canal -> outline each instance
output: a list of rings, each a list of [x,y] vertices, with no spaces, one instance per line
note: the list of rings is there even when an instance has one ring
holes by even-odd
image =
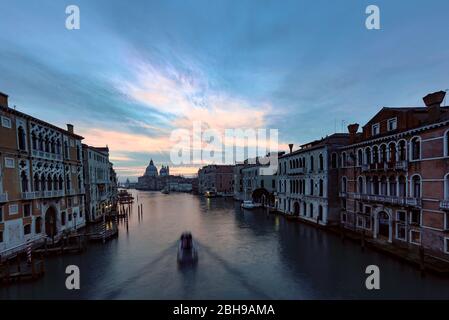
[[[132,191],[144,208],[143,220],[138,218],[136,203],[127,228],[121,223],[119,237],[105,244],[90,245],[85,253],[46,259],[46,275],[36,282],[0,288],[0,299],[346,299],[449,298],[449,279],[440,278],[429,274],[422,278],[416,269],[395,259],[367,249],[363,252],[359,245],[350,241],[342,242],[339,237],[307,225],[289,221],[280,216],[267,216],[261,211],[242,211],[236,201],[222,198],[205,199],[189,194],[164,194],[157,192],[142,192]],[[177,248],[176,243],[182,231],[190,230],[199,243],[199,262],[195,268],[179,269],[176,260]],[[65,287],[65,267],[72,264],[77,265],[81,273],[81,290],[68,291]],[[380,290],[368,291],[365,287],[365,267],[372,264],[378,265],[381,271]]]

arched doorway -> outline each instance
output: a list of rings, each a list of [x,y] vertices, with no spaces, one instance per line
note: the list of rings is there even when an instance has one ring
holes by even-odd
[[[45,217],[45,231],[48,237],[52,237],[56,235],[57,231],[57,227],[56,222],[57,222],[56,217],[56,212],[54,208],[55,207],[49,207],[46,212]]]
[[[294,214],[295,216],[299,216],[300,214],[300,207],[299,203],[295,201],[294,204]]]
[[[384,211],[382,211],[378,213],[378,236],[379,238],[383,238],[389,240],[390,238],[390,218],[389,214]]]

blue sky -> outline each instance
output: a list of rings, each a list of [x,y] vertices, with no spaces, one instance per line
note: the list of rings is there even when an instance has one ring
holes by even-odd
[[[0,0],[0,91],[10,94],[10,103],[22,111],[64,127],[67,122],[73,123],[77,132],[85,137],[86,144],[109,145],[112,159],[121,178],[140,176],[151,157],[157,165],[169,164],[170,132],[176,128],[190,128],[192,121],[199,120],[213,128],[261,127],[279,129],[280,143],[300,144],[341,130],[342,121],[364,123],[383,106],[422,106],[422,98],[426,93],[449,88],[449,54],[448,1],[369,1],[357,0],[323,1],[234,1],[134,1],[112,0],[67,1],[49,0],[42,1]],[[65,28],[65,7],[71,4],[79,5],[81,15],[81,29],[70,31]],[[379,5],[381,15],[381,30],[366,30],[365,25],[365,8],[371,4]],[[196,171],[194,167],[173,168],[171,172],[187,174]]]

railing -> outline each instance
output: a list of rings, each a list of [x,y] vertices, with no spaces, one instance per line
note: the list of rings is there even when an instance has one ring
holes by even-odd
[[[4,202],[8,202],[8,194],[6,193],[0,193],[0,203]]]
[[[440,208],[444,210],[449,210],[449,200],[444,200],[440,201]]]
[[[395,166],[396,171],[397,170],[401,170],[406,171],[408,167],[408,162],[405,160],[401,161],[398,161]]]
[[[339,195],[339,197],[344,198],[346,198],[348,196],[346,192],[340,192]]]
[[[370,195],[366,194],[354,193],[353,198],[357,200],[362,200],[376,202],[386,203],[390,204],[406,206],[421,207],[421,198],[410,198],[394,196],[378,195]]]
[[[39,191],[35,191],[33,192],[22,192],[21,195],[22,199],[27,200],[37,199],[41,197],[41,192]]]
[[[44,235],[39,235],[32,238],[31,238],[25,242],[10,248],[8,248],[2,251],[0,251],[0,260],[1,262],[4,258],[8,258],[10,256],[15,255],[15,254],[26,250],[30,242],[32,247],[37,247],[42,244],[45,240],[46,236]]]
[[[39,157],[51,160],[62,160],[62,158],[61,154],[52,153],[38,150],[32,150],[32,155],[35,157]]]

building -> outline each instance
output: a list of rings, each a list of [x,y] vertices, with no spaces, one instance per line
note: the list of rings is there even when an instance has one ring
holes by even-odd
[[[169,169],[164,167],[163,170],[161,168],[161,174],[160,176],[158,170],[154,163],[152,159],[151,159],[149,164],[146,169],[144,175],[138,178],[138,182],[135,188],[142,190],[151,190],[149,191],[162,190],[166,186],[168,178]]]
[[[215,191],[219,195],[227,196],[233,195],[233,165],[208,165],[198,170],[198,190],[200,194],[204,194],[207,191]]]
[[[338,195],[338,185],[334,182],[338,180],[338,169],[335,163],[336,156],[339,148],[349,143],[349,134],[336,133],[321,139],[300,146],[298,150],[292,152],[293,144],[289,145],[290,149],[289,153],[284,155],[279,158],[279,164],[276,203],[278,211],[288,214],[295,215],[302,219],[325,226],[332,224],[338,224],[340,213],[340,203]]]
[[[115,207],[117,195],[117,178],[111,162],[109,160],[109,147],[94,147],[83,144],[84,172],[84,177],[86,184],[86,208],[87,220],[90,222],[95,222],[101,220],[105,214],[109,214]]]
[[[240,201],[246,200],[245,199],[245,195],[243,187],[243,177],[242,170],[245,166],[245,164],[240,163],[239,165],[238,163],[234,165],[233,172],[233,182],[234,199]]]
[[[82,148],[81,143],[82,137],[74,133],[73,125],[68,124],[65,130],[16,110],[8,107],[8,96],[1,93],[0,98],[0,230],[0,255],[5,256],[17,251],[22,250],[28,241],[39,241],[46,237],[57,238],[64,232],[74,230],[85,226],[85,213]]]
[[[440,107],[446,93],[442,91],[424,96],[425,107],[383,108],[364,126],[362,133],[356,133],[358,125],[350,125],[351,144],[342,148],[339,153],[339,183],[341,194],[341,223],[345,228],[364,233],[381,243],[408,248],[422,248],[436,256],[449,259],[449,107]]]

